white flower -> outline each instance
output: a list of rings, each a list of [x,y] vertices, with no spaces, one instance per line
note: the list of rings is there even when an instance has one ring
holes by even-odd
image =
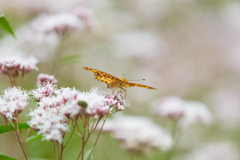
[[[166,116],[170,118],[179,118],[183,116],[184,116],[185,107],[184,105],[184,101],[181,99],[177,97],[169,97],[161,99],[160,100],[154,103],[152,108],[153,112],[154,113],[162,116]]]
[[[212,121],[212,117],[210,112],[205,105],[199,102],[193,101],[188,101],[186,102],[185,103],[185,110],[184,115],[180,122],[180,123],[183,127],[187,127],[193,124],[197,123],[210,124]]]
[[[73,9],[71,13],[76,16],[83,20],[85,24],[85,26],[91,30],[92,31],[93,31],[98,27],[98,23],[97,21],[94,13],[93,10],[92,10],[88,8],[80,7],[76,7],[78,8]]]
[[[112,38],[114,53],[119,57],[127,57],[131,56],[136,57],[153,58],[164,53],[164,50],[166,50],[166,45],[163,41],[163,40],[158,37],[160,36],[156,36],[156,33],[141,31],[133,31],[131,32],[121,33],[116,35]]]
[[[0,73],[3,74],[7,75],[11,74],[11,76],[17,76],[21,73],[23,75],[33,69],[38,70],[37,66],[35,65],[39,62],[38,61],[35,57],[31,56],[28,56],[27,58],[16,56],[7,56],[7,57],[0,59]]]
[[[47,97],[51,96],[52,92],[56,89],[56,86],[54,84],[48,83],[44,86],[39,85],[38,88],[39,89],[32,90],[32,94],[35,98],[37,102],[40,102],[43,97]]]
[[[206,106],[202,103],[194,101],[185,101],[177,97],[166,97],[168,98],[161,99],[153,104],[152,111],[157,114],[161,116],[164,116],[170,118],[178,119],[180,124],[183,128],[186,128],[193,124],[200,123],[206,124],[210,124],[212,121],[212,117],[210,112]]]
[[[57,13],[59,14],[51,15],[42,15],[35,19],[32,24],[32,28],[36,30],[44,33],[55,32],[64,33],[68,30],[74,30],[78,29],[82,30],[83,28],[83,22],[76,16],[70,13]]]
[[[236,146],[228,142],[219,142],[217,143],[210,143],[198,149],[193,150],[193,151],[184,158],[182,159],[185,160],[239,160],[240,157],[238,149]]]
[[[0,98],[0,114],[4,115],[4,117],[10,120],[15,119],[23,110],[28,103],[27,104],[28,95],[27,91],[23,90],[19,87],[18,88],[14,87],[10,88],[9,88],[3,91],[3,95]],[[15,114],[16,112],[17,114]]]
[[[57,83],[57,78],[56,80],[54,75],[50,75],[41,73],[40,75],[39,73],[37,80],[38,78],[37,84],[43,86],[44,86],[48,83],[54,84],[53,85]]]
[[[104,115],[109,111],[110,107],[110,105],[107,105],[106,102],[106,95],[97,88],[92,88],[90,92],[86,92],[81,96],[81,100],[86,102],[87,104],[86,112],[91,116],[95,116],[93,117],[97,118]]]
[[[163,129],[157,125],[152,122],[152,121],[145,117],[144,117],[118,115],[111,120],[106,121],[106,122],[103,128],[103,131],[109,131],[113,132],[114,137],[119,140],[123,148],[130,150],[136,151],[140,151],[146,153],[155,148],[162,150],[166,150],[170,148],[172,146],[173,142],[173,141],[169,134]]]
[[[109,112],[110,108],[115,106],[119,103],[123,108],[126,103],[121,102],[124,101],[119,99],[113,100],[114,96],[115,97],[119,95],[111,96],[107,95],[96,88],[94,88],[89,92],[82,93],[78,91],[74,88],[65,88],[57,89],[55,85],[48,83],[44,86],[38,86],[39,88],[31,92],[36,99],[38,103],[38,107],[30,112],[31,120],[28,122],[30,126],[44,136],[44,139],[49,140],[56,141],[60,143],[62,142],[64,135],[68,129],[68,125],[67,120],[73,120],[74,118],[78,118],[82,116],[88,115],[95,118],[100,118]]]
[[[68,125],[66,122],[66,117],[58,113],[56,108],[47,108],[39,107],[29,113],[30,117],[31,115],[31,120],[27,122],[32,128],[38,131],[39,131],[38,134],[42,134],[44,137],[43,139],[55,141],[62,143],[63,137],[63,136],[66,132],[68,129]]]

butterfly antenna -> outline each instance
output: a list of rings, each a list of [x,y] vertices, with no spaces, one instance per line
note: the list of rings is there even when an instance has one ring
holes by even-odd
[[[127,80],[130,81],[145,81],[145,79],[129,79],[131,80]]]
[[[126,80],[125,74],[123,74],[123,75]]]

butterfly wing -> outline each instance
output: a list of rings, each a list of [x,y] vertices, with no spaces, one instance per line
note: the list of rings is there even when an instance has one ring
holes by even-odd
[[[133,87],[133,86],[147,88],[148,89],[152,89],[156,90],[157,89],[149,86],[148,86],[136,83],[133,83],[130,82],[126,83],[124,87]]]
[[[84,69],[90,71],[94,73],[94,78],[98,80],[106,83],[107,85],[108,83],[108,87],[111,88],[113,87],[116,82],[120,82],[121,80],[118,78],[112,75],[102,71],[86,67],[83,67]]]

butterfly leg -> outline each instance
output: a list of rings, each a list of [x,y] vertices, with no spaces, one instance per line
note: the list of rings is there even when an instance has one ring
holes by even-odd
[[[127,90],[123,88],[120,88],[123,95],[124,91],[125,93],[125,100],[127,95]]]
[[[112,94],[114,94],[115,89],[114,87]]]

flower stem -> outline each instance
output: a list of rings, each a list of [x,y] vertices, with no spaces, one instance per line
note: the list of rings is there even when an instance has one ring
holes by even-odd
[[[106,121],[107,118],[109,113],[109,110],[105,118],[104,119],[102,126],[102,125],[98,135],[90,154],[88,160],[90,159],[91,156],[96,145],[101,133],[104,125]],[[110,110],[110,109],[109,109]]]

